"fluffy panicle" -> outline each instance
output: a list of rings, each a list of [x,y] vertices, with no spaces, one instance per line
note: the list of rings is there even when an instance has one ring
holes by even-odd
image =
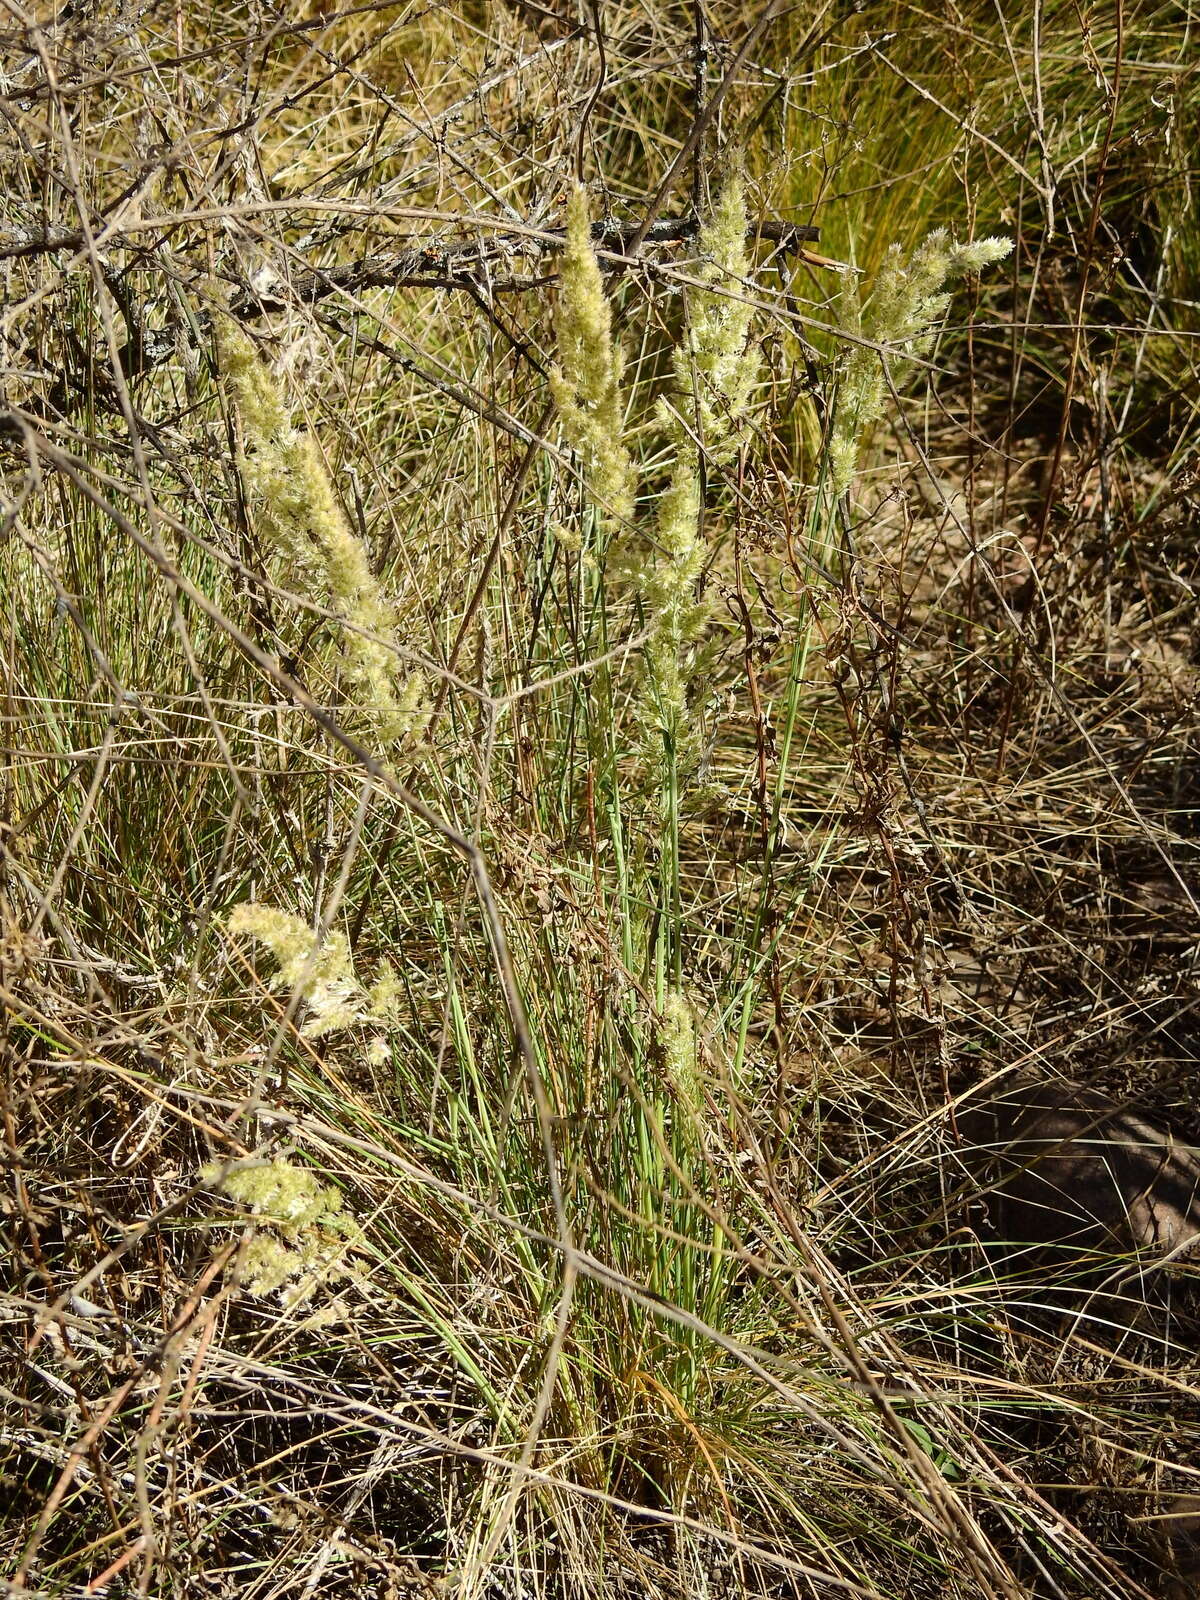
[[[596,502],[618,519],[629,520],[633,511],[633,467],[623,440],[622,353],[612,334],[612,318],[592,240],[585,192],[578,187],[569,200],[556,329],[559,360],[551,375],[551,387],[566,438],[579,454],[590,493]]]
[[[899,360],[924,353],[931,343],[933,330],[951,303],[946,284],[1003,259],[1011,251],[1011,242],[994,236],[965,245],[953,245],[945,230],[935,230],[909,254],[894,244],[887,252],[866,307],[860,303],[856,278],[850,272],[843,276],[842,319],[846,331],[892,348],[893,373]],[[834,425],[829,445],[830,487],[836,498],[845,493],[854,478],[861,439],[884,412],[885,386],[880,357],[876,351],[854,345],[843,358]]]
[[[692,1010],[685,996],[677,990],[670,990],[664,999],[659,1034],[667,1074],[682,1103],[694,1114],[702,1107],[702,1087],[697,1065],[696,1030]]]
[[[334,1186],[322,1184],[309,1168],[294,1166],[282,1158],[224,1171],[219,1163],[201,1170],[201,1178],[247,1210],[253,1220],[253,1232],[239,1255],[239,1277],[244,1289],[260,1299],[279,1292],[287,1305],[299,1305],[309,1301],[321,1286],[344,1273],[343,1262],[348,1247],[361,1235],[356,1222],[345,1213],[343,1196]]]
[[[953,256],[955,270],[963,274],[976,273],[1007,258],[1012,250],[1012,240],[1002,236],[989,236],[979,240],[954,247]]]
[[[396,631],[395,611],[372,572],[364,547],[352,531],[334,493],[317,445],[310,435],[292,426],[281,389],[232,318],[217,319],[217,342],[222,367],[231,386],[243,429],[243,472],[259,506],[263,528],[285,565],[287,578],[328,603],[342,623],[345,670],[383,742],[398,742],[411,733],[421,712],[423,685],[419,675],[404,676],[389,641]]]
[[[700,230],[701,276],[713,289],[692,290],[685,338],[672,356],[681,411],[692,425],[710,460],[726,460],[736,447],[736,432],[743,418],[758,366],[747,342],[753,313],[744,285],[751,269],[746,248],[747,216],[743,181],[735,175],[724,183],[712,219]]]
[[[390,965],[383,965],[370,992],[364,989],[354,976],[348,942],[344,934],[332,929],[318,947],[316,933],[300,917],[259,902],[245,902],[231,909],[226,923],[229,933],[253,938],[270,952],[278,967],[272,983],[275,988],[298,988],[307,1010],[302,1036],[314,1038],[344,1029],[366,1019],[386,1028],[395,1024],[400,985]]]
[[[673,406],[663,406],[662,414],[676,454],[671,482],[658,507],[657,558],[642,579],[648,621],[653,630],[647,653],[647,719],[674,747],[676,769],[687,769],[694,755],[695,735],[687,699],[694,668],[694,645],[707,613],[697,595],[705,554],[701,531],[700,445],[707,463],[720,463],[734,451],[756,372],[756,363],[747,346],[752,312],[742,287],[750,269],[745,242],[747,226],[744,187],[739,177],[731,177],[722,188],[712,219],[701,230],[702,278],[714,287],[691,291],[683,338],[673,357],[676,394]]]
[[[704,614],[695,597],[705,556],[700,533],[700,482],[698,461],[694,448],[689,445],[680,449],[670,484],[659,505],[657,561],[644,573],[643,584],[648,617],[654,628],[647,646],[647,663],[654,722],[674,743],[677,763],[684,766],[688,733],[687,698],[689,675],[689,648],[702,622]]]

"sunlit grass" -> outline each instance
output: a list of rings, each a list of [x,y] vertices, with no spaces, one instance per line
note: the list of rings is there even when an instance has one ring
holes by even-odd
[[[741,161],[751,215],[820,224],[811,259],[738,257],[736,284],[688,245],[598,263],[626,367],[603,424],[621,429],[633,499],[605,505],[585,426],[549,406],[563,326],[555,257],[514,241],[469,283],[365,288],[243,320],[295,429],[304,431],[372,583],[317,584],[281,555],[210,319],[247,290],[397,252],[470,216],[482,246],[513,222],[558,229],[579,175],[594,215],[636,219],[692,128],[694,17],[661,5],[603,7],[604,42],[538,6],[179,17],[178,29],[67,28],[28,39],[8,133],[10,227],[77,222],[61,173],[76,168],[94,235],[144,162],[160,163],[98,262],[71,250],[6,257],[7,537],[1,553],[5,736],[2,971],[13,1337],[4,1358],[5,1573],[37,1593],[299,1589],[350,1593],[429,1577],[467,1593],[700,1595],[724,1575],[743,1593],[1123,1595],[1157,1548],[1115,1505],[1150,1502],[1194,1436],[1184,1394],[1173,1426],[1120,1389],[1147,1365],[1022,1342],[969,1250],[976,1221],[946,1105],[1011,1065],[1035,1061],[1190,1104],[1172,1074],[1188,1043],[1189,924],[1177,914],[1194,798],[1194,540],[1188,530],[1196,226],[1188,205],[1196,94],[1179,7],[1125,7],[1122,30],[1055,0],[1032,15],[804,6],[764,31],[662,211],[711,213]],[[346,1220],[335,1274],[297,1305],[254,1276],[253,1190],[212,1175],[282,1161]],[[867,326],[868,346],[846,346],[848,266],[863,298],[938,227],[962,242],[1011,235],[1013,260],[957,290],[944,329]],[[386,1028],[364,1001],[315,1029],[310,981],[288,986],[228,918],[251,901],[345,940],[348,994],[393,972]],[[404,740],[378,737],[353,669],[367,635],[424,689]],[[717,400],[696,324],[739,295],[736,399]],[[850,363],[869,371],[882,340],[890,374],[831,470]],[[663,500],[683,478],[692,494],[673,633],[661,626],[673,548]],[[710,97],[754,17],[714,5],[706,32]],[[1107,1508],[1091,1520],[1037,1485],[1067,1480]],[[115,372],[108,351],[153,334],[162,349]]]

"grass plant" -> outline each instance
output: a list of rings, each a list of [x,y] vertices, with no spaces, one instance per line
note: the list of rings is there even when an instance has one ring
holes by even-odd
[[[1170,1311],[1121,1339],[1087,1315],[1065,1329],[1039,1312],[1037,1282],[1004,1288],[973,1243],[985,1217],[957,1113],[1016,1069],[1089,1081],[1197,1138],[1197,726],[1194,136],[1199,105],[1190,4],[988,6],[544,4],[124,12],[108,1],[5,18],[1,619],[5,730],[0,821],[4,1323],[0,1349],[0,1577],[11,1594],[588,1596],[1129,1597],[1163,1594],[1188,1557],[1157,1520],[1198,1468],[1192,1268],[1173,1275]],[[820,241],[775,243],[779,223],[818,224]]]

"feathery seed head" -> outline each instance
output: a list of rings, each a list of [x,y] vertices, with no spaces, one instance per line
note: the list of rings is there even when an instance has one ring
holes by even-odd
[[[369,991],[354,976],[348,940],[340,930],[330,929],[318,947],[316,932],[300,917],[260,902],[246,902],[233,907],[225,920],[228,933],[252,938],[267,949],[278,966],[271,985],[276,988],[298,988],[308,1013],[301,1033],[309,1039],[347,1029],[366,1019],[384,1028],[396,1026],[402,989],[392,966],[383,962]]]
[[[390,640],[395,633],[396,611],[371,570],[366,550],[353,532],[338,501],[315,439],[292,426],[281,388],[231,317],[216,317],[217,352],[233,393],[242,425],[243,443],[242,467],[247,484],[259,503],[263,528],[284,563],[289,581],[322,594],[341,621],[345,670],[385,743],[400,742],[411,733],[423,707],[424,685],[419,673],[404,677]]]
[[[727,460],[736,447],[736,432],[743,418],[757,371],[757,362],[747,343],[753,313],[744,290],[750,267],[746,246],[747,221],[744,183],[737,174],[725,180],[712,217],[700,230],[700,251],[703,258],[699,276],[713,288],[692,290],[685,338],[673,356],[674,373],[685,416],[695,412],[695,430],[711,460]]]
[[[951,304],[946,284],[1001,259],[1011,251],[1011,242],[994,236],[965,245],[953,245],[945,229],[934,230],[908,254],[897,244],[887,250],[867,304],[860,302],[857,280],[851,273],[843,274],[842,321],[846,330],[893,349],[894,370],[906,357],[919,356],[930,347],[934,331]],[[849,489],[856,469],[860,444],[865,432],[883,415],[885,387],[880,355],[874,350],[854,345],[842,359],[835,419],[827,454],[831,492],[837,499]]]
[[[684,1105],[693,1112],[699,1111],[702,1103],[702,1091],[698,1072],[695,1022],[689,1001],[679,990],[671,989],[664,998],[659,1038],[668,1077]]]
[[[700,482],[698,457],[690,441],[677,457],[670,485],[660,500],[657,527],[659,552],[656,562],[645,570],[642,584],[653,632],[647,646],[647,662],[655,722],[674,741],[678,760],[687,730],[688,649],[703,619],[703,608],[697,603],[696,592],[704,562],[704,548],[700,535]]]
[[[562,261],[556,330],[559,360],[551,375],[551,388],[566,438],[580,456],[587,484],[594,498],[616,518],[627,521],[633,514],[633,467],[623,440],[623,353],[613,336],[612,317],[593,243],[585,191],[577,186],[568,204],[565,248]]]
[[[305,1304],[330,1278],[344,1274],[343,1261],[347,1248],[362,1236],[357,1223],[345,1212],[344,1199],[337,1187],[321,1183],[314,1172],[280,1158],[225,1170],[219,1162],[201,1169],[200,1177],[246,1209],[254,1220],[254,1232],[239,1254],[238,1271],[243,1288],[262,1299],[278,1291],[289,1306]]]

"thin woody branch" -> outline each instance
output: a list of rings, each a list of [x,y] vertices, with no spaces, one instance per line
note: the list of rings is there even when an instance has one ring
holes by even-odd
[[[369,255],[353,263],[301,271],[288,280],[259,288],[244,287],[228,309],[235,318],[248,322],[292,304],[317,304],[338,292],[354,294],[374,287],[420,287],[511,292],[540,287],[545,280],[539,276],[516,278],[496,274],[517,255],[540,255],[561,250],[566,239],[562,230],[547,230],[543,233],[497,234],[485,240],[439,239],[393,255]],[[628,249],[693,243],[700,234],[700,221],[692,217],[658,220],[650,225],[593,223],[592,238],[618,264]],[[175,347],[173,338],[148,334],[118,274],[102,269],[130,334],[120,356],[126,379],[134,378],[168,358]],[[85,247],[81,231],[63,227],[40,229],[25,227],[0,233],[0,260]],[[818,228],[765,218],[747,229],[747,240],[764,240],[776,249],[823,265],[823,258],[807,254],[802,245],[819,238]],[[65,404],[65,380],[60,380],[49,396],[55,409]],[[118,245],[116,240],[102,247],[102,253]]]
[[[354,293],[377,287],[425,287],[454,288],[488,281],[490,270],[513,256],[561,249],[566,236],[558,229],[539,237],[495,235],[486,242],[438,241],[391,256],[371,256],[354,263],[299,273],[285,286],[245,294],[230,309],[240,317],[254,317],[296,303],[313,303],[339,291]],[[685,244],[698,238],[701,223],[694,218],[655,221],[643,234],[640,224],[593,224],[592,234],[597,247],[619,257],[640,235],[642,246]],[[748,230],[749,239],[762,239],[789,253],[799,252],[804,243],[819,239],[819,228],[766,219]],[[534,278],[523,287],[539,287]]]
[[[244,293],[232,309],[236,315],[253,317],[295,303],[315,303],[338,291],[355,293],[374,287],[423,287],[454,288],[472,282],[487,282],[490,270],[519,254],[527,256],[561,249],[565,238],[561,230],[549,230],[541,236],[495,234],[487,240],[437,239],[392,255],[372,254],[352,263],[302,271],[276,288]],[[696,218],[658,220],[643,232],[640,224],[594,223],[592,231],[596,247],[619,256],[637,239],[644,247],[690,243],[698,237],[700,225]],[[62,226],[47,228],[22,227],[0,232],[0,260],[85,248],[82,230]],[[747,238],[761,239],[788,253],[800,252],[804,243],[819,239],[818,228],[770,219],[753,224]]]

